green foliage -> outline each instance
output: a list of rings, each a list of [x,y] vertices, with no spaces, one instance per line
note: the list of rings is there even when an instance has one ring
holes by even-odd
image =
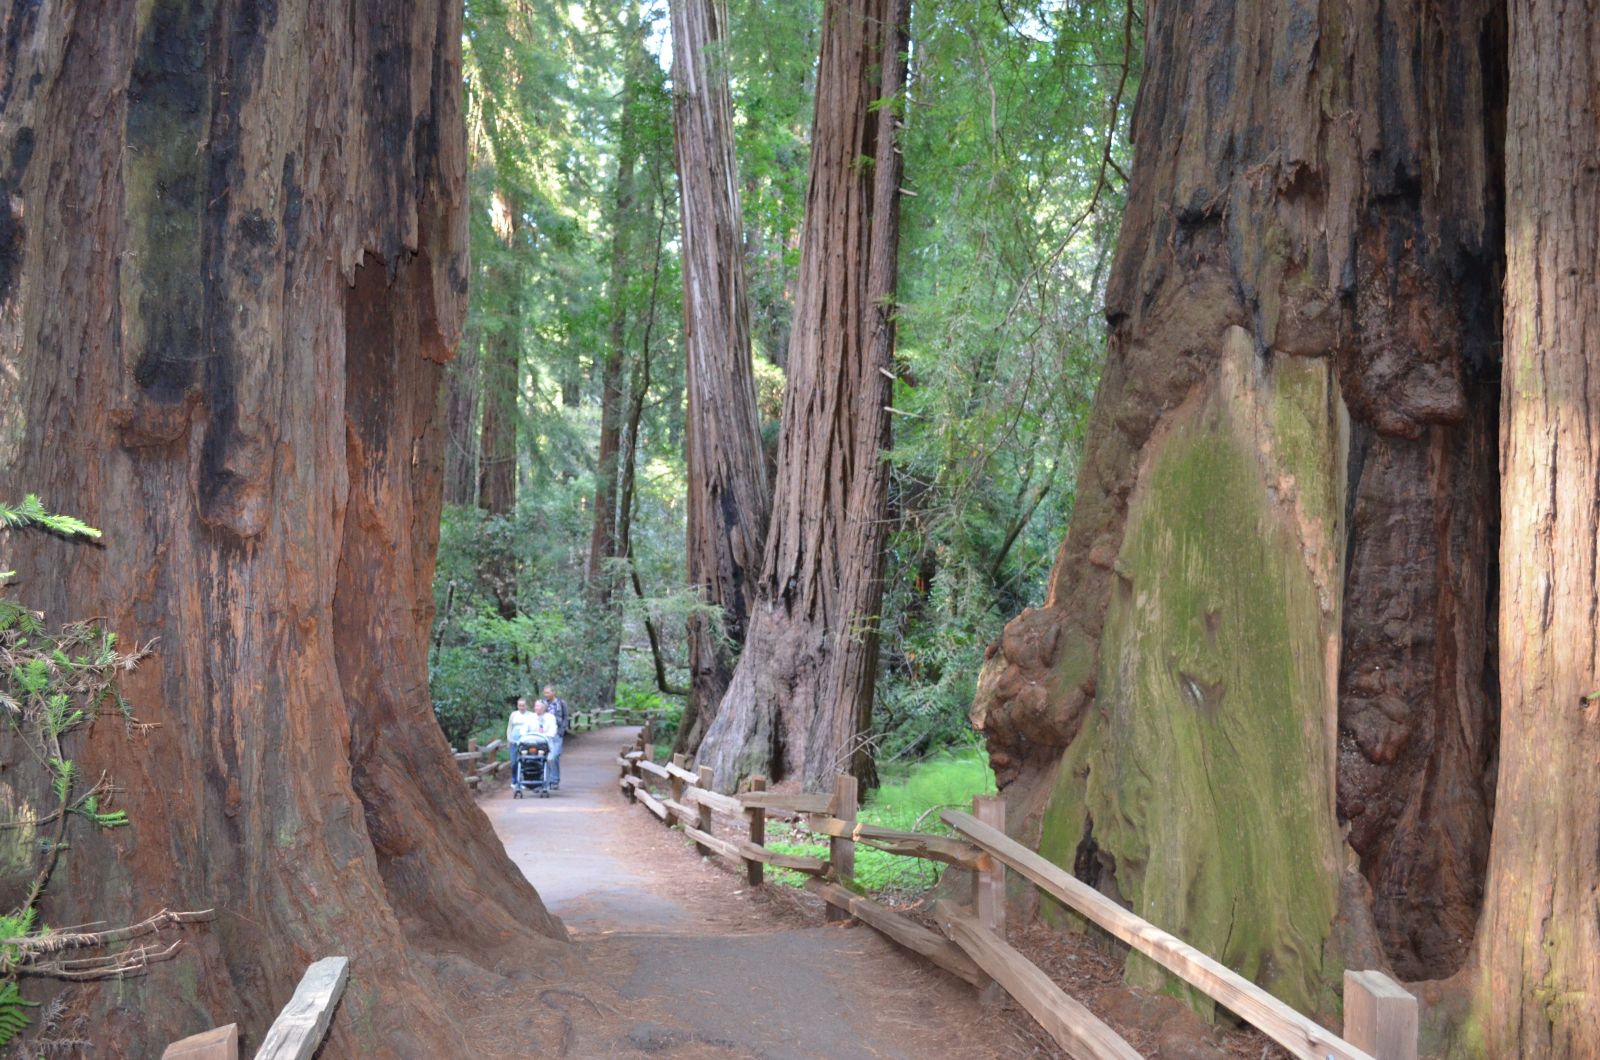
[[[881,786],[870,792],[858,815],[859,821],[880,827],[942,835],[954,834],[939,818],[939,810],[947,808],[970,808],[974,796],[995,793],[995,780],[983,751],[970,745],[963,749],[943,752],[923,761],[889,768],[880,773]],[[943,866],[939,863],[887,853],[858,843],[855,855],[855,884],[861,891],[878,894],[912,894],[936,884]],[[827,857],[828,845],[779,822],[768,824],[768,845],[779,852]],[[773,869],[774,880],[799,887],[806,877],[790,870]]]
[[[3,860],[33,876],[21,905],[0,917],[0,1024],[0,1046],[9,1042],[29,1024],[25,1009],[35,1006],[21,997],[18,979],[27,974],[52,974],[36,959],[52,950],[48,932],[36,929],[36,905],[50,880],[66,842],[66,826],[74,816],[104,828],[127,824],[126,812],[102,808],[109,790],[104,777],[80,792],[78,770],[65,748],[69,737],[88,729],[106,705],[112,705],[127,719],[129,709],[114,686],[118,675],[134,666],[146,652],[120,653],[115,636],[87,623],[71,624],[54,633],[46,628],[42,614],[29,610],[8,594],[0,596],[0,710],[5,716],[10,738],[21,741],[40,768],[54,805],[44,814],[33,808],[25,794],[13,788],[11,802],[20,818],[0,824],[7,845]],[[0,504],[0,531],[35,530],[69,538],[99,539],[101,532],[75,518],[51,513],[31,494],[17,507]],[[89,970],[93,962],[77,966]]]

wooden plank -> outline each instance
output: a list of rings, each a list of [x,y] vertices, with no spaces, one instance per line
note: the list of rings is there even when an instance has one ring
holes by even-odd
[[[630,769],[632,765],[631,759],[620,756],[615,759],[617,764],[624,769]]]
[[[975,870],[987,869],[994,860],[978,846],[961,839],[883,828],[858,822],[853,825],[830,816],[810,815],[807,820],[809,830],[828,836],[847,836],[857,843],[897,855],[925,859]]]
[[[1322,1027],[1219,962],[1141,918],[1032,851],[966,813],[945,810],[941,819],[1041,888],[1252,1024],[1296,1056],[1312,1060],[1372,1060],[1370,1055]]]
[[[452,757],[458,762],[477,761],[483,757],[483,752],[478,750],[471,751],[455,752]]]
[[[694,839],[697,845],[704,847],[729,860],[736,862],[742,859],[741,851],[737,845],[694,827],[686,825],[683,829],[684,833]]]
[[[648,773],[661,779],[667,779],[671,776],[666,769],[654,762],[644,758],[640,758],[636,763],[637,767],[642,771]]]
[[[686,824],[697,824],[698,811],[686,804],[670,798],[661,799],[662,805],[666,808],[671,816]]]
[[[698,774],[690,771],[685,767],[686,755],[675,755],[673,762],[665,767],[669,776],[683,781],[690,785],[696,785],[699,781]]]
[[[308,1060],[316,1051],[326,1033],[349,976],[349,961],[345,956],[323,958],[313,963],[304,974],[291,999],[268,1030],[256,1055],[256,1060]]]
[[[647,788],[642,784],[636,784],[633,790],[638,799],[643,802],[652,813],[665,822],[669,822],[669,812],[663,804],[650,794]]]
[[[762,863],[815,875],[822,875],[828,871],[829,861],[811,856],[784,854],[746,840],[738,844],[742,856]]]
[[[744,808],[739,799],[718,793],[703,785],[688,790],[685,794],[688,801],[711,810],[735,816],[742,815]]]
[[[1378,970],[1356,971],[1346,970],[1344,974],[1344,1038],[1357,1047],[1365,1050],[1380,1060],[1417,1060],[1419,1020],[1417,999],[1387,975]]]
[[[707,834],[711,833],[713,828],[713,806],[700,801],[697,805],[697,817],[695,825],[700,832]],[[690,789],[689,794],[692,795],[701,788],[709,786],[712,782],[713,770],[707,766],[700,766],[697,772],[696,787]],[[710,849],[702,844],[697,846],[698,852],[704,856],[710,853]]]
[[[504,740],[498,738],[480,748],[481,753],[492,754],[496,752],[501,748],[505,746]]]
[[[635,761],[643,757],[643,752],[638,750],[624,752],[623,757],[631,761]]]
[[[749,805],[744,811],[748,818],[748,843],[759,847],[764,844],[765,826],[765,808],[758,805]],[[752,886],[759,886],[763,884],[764,866],[760,860],[753,858],[745,858],[747,883]],[[766,778],[762,776],[752,776],[749,781],[750,790],[746,795],[759,795],[766,788]]]
[[[1067,995],[1047,975],[972,917],[961,914],[949,901],[936,902],[933,912],[949,936],[973,961],[1017,1000],[1069,1055],[1080,1060],[1140,1060],[1140,1054],[1117,1033],[1076,1000]]]
[[[238,1024],[229,1024],[170,1043],[162,1054],[161,1060],[239,1060]]]
[[[906,917],[836,884],[816,879],[805,880],[805,888],[820,897],[831,906],[840,908],[903,947],[925,958],[971,984],[980,987],[989,983],[989,978],[959,947]]]
[[[858,789],[857,780],[852,774],[842,773],[836,777],[834,790],[832,815],[853,830],[858,812]],[[829,843],[829,859],[833,867],[832,876],[841,883],[847,884],[853,879],[855,846],[847,831],[846,835],[831,837]],[[825,911],[825,916],[828,921],[836,922],[849,919],[849,910],[842,911],[830,904]]]
[[[833,813],[833,796],[821,793],[777,793],[760,790],[752,790],[739,795],[739,800],[746,809],[759,807],[765,809],[786,810],[801,813]]]

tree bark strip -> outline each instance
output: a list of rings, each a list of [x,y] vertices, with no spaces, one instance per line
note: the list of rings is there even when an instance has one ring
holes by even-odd
[[[1600,534],[1600,372],[1596,371],[1600,325],[1600,129],[1600,54],[1596,50],[1596,5],[1514,0],[1509,6],[1509,100],[1506,171],[1505,385],[1501,404],[1502,445],[1500,681],[1502,711],[1499,778],[1484,916],[1479,931],[1476,1011],[1464,1049],[1498,1057],[1584,1057],[1600,1051],[1600,926],[1595,893],[1600,867],[1600,685],[1600,564],[1595,553]]]
[[[826,3],[798,290],[772,515],[746,646],[721,709],[702,742],[700,761],[714,767],[717,786],[727,790],[740,776],[798,777],[808,790],[827,790],[837,770],[865,773],[871,761],[862,740],[870,717],[877,653],[888,470],[883,454],[889,445],[899,187],[903,163],[896,147],[898,106],[905,74],[905,0],[837,0]]]
[[[694,614],[689,623],[691,691],[679,735],[679,748],[692,752],[715,715],[732,677],[737,649],[743,644],[767,529],[769,497],[756,405],[737,164],[734,149],[726,50],[727,14],[726,0],[674,0],[672,6],[674,121],[681,222],[688,405],[686,444],[688,491],[687,569],[689,584],[722,613],[723,645],[705,614]]]
[[[357,970],[324,1049],[330,1055],[436,1058],[470,1052],[426,948],[446,939],[461,968],[550,952],[536,934],[561,935],[460,782],[427,698],[426,647],[443,466],[441,370],[460,338],[467,276],[459,5],[431,0],[11,4],[0,28],[0,215],[0,494],[32,490],[106,530],[105,548],[83,549],[40,535],[12,541],[17,567],[31,573],[20,594],[52,615],[95,615],[128,642],[158,638],[158,655],[126,680],[125,692],[151,730],[132,741],[104,726],[79,756],[83,770],[112,775],[132,826],[81,837],[64,856],[62,886],[44,900],[49,923],[131,922],[162,906],[219,910],[173,964],[87,996],[96,1038],[151,1046],[233,1019],[257,1038],[314,955],[349,953]],[[26,791],[32,765],[13,761],[6,782]]]

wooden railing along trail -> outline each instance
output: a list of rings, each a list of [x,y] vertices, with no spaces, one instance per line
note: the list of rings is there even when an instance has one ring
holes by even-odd
[[[714,854],[745,867],[748,883],[760,885],[766,864],[807,873],[806,889],[824,899],[829,919],[856,919],[991,996],[1003,988],[1072,1056],[1086,1058],[1135,1058],[1141,1054],[1004,940],[1006,872],[1010,869],[1239,1016],[1294,1055],[1309,1060],[1417,1060],[1417,1000],[1380,971],[1345,972],[1345,1036],[1335,1035],[1219,962],[1141,918],[1005,834],[1004,803],[997,797],[975,798],[972,814],[946,810],[941,817],[960,837],[939,836],[881,828],[858,822],[856,779],[840,775],[831,794],[766,792],[763,778],[752,778],[750,789],[734,797],[711,791],[709,769],[690,770],[683,755],[662,766],[642,738],[617,757],[622,792],[668,825],[680,827],[702,854]],[[973,874],[973,909],[939,901],[932,912],[945,937],[850,889],[857,843],[894,854],[938,861]],[[765,846],[765,815],[779,811],[804,817],[810,830],[829,837],[828,859],[778,853]],[[735,840],[714,834],[715,813],[737,820],[749,837]]]

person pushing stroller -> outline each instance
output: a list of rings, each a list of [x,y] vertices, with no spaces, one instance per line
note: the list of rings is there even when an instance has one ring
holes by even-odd
[[[541,795],[548,795],[549,781],[547,766],[551,750],[557,738],[557,722],[543,701],[538,702],[532,711],[528,710],[526,698],[519,697],[508,721],[506,740],[511,749],[513,768],[513,786],[515,797],[520,797],[525,788],[536,788]]]

